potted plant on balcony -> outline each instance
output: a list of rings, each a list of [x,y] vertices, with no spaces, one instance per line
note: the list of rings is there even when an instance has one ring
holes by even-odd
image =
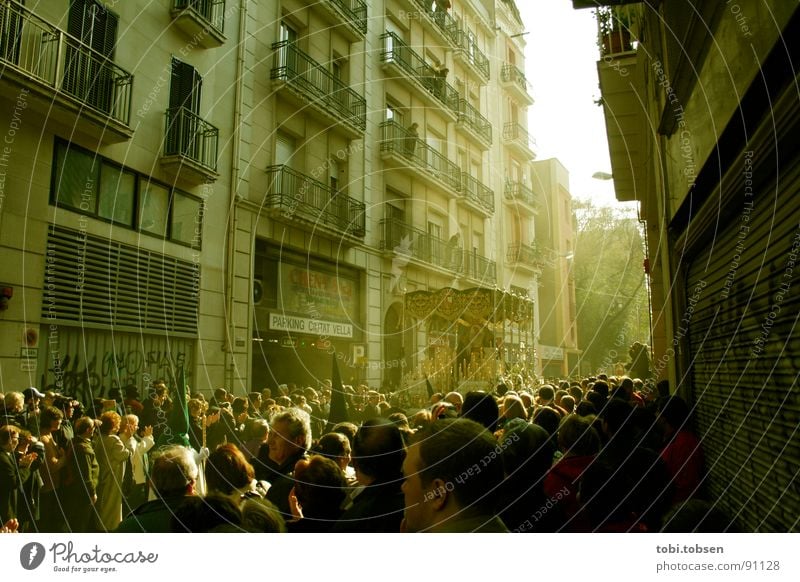
[[[598,22],[600,50],[603,55],[614,54],[629,51],[633,49],[631,38],[630,27],[631,23],[627,13],[628,12],[617,10],[614,7],[604,6],[596,9],[596,17]]]

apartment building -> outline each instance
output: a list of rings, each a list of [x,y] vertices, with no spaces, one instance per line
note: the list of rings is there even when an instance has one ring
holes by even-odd
[[[524,71],[524,27],[513,1],[468,0],[464,2],[327,0],[316,1],[164,0],[152,2],[0,1],[1,129],[8,128],[0,165],[0,248],[6,309],[0,313],[2,388],[55,387],[85,398],[186,370],[190,386],[205,391],[224,384],[239,393],[286,383],[316,385],[331,374],[331,354],[336,352],[343,379],[389,388],[420,386],[427,374],[438,389],[448,389],[536,366],[534,302],[540,266],[532,254],[539,203],[533,189],[534,142],[528,134],[526,109],[533,103]]]

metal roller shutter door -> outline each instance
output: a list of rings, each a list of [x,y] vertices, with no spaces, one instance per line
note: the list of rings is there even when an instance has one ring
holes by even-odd
[[[796,531],[800,512],[800,391],[796,390],[800,363],[800,338],[797,333],[800,296],[800,206],[797,199],[800,188],[800,165],[796,157],[790,165],[781,168],[781,191],[766,189],[756,191],[751,199],[739,195],[743,211],[719,229],[713,241],[689,261],[686,276],[686,308],[676,334],[688,333],[688,359],[695,419],[704,447],[709,475],[706,484],[712,500],[732,516],[745,531]],[[752,200],[752,210],[743,204]]]

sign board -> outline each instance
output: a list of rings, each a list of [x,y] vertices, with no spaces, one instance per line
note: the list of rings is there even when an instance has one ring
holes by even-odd
[[[27,359],[38,359],[38,348],[27,348],[23,347],[20,351],[20,358]]]
[[[564,352],[563,348],[553,346],[539,345],[537,350],[539,354],[542,359],[551,360],[564,360]]]
[[[275,330],[331,337],[353,338],[353,326],[349,324],[324,320],[291,316],[286,315],[279,313],[270,313],[269,320],[269,330]]]

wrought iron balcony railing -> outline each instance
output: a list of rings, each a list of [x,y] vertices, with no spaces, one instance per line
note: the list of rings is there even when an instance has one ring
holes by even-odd
[[[120,123],[128,126],[130,118],[133,75],[116,65],[111,59],[58,28],[22,6],[9,0],[0,0],[0,63],[51,89],[74,98],[84,107],[103,114]]]
[[[485,209],[488,212],[493,213],[495,209],[494,193],[491,189],[475,178],[470,175],[466,172],[462,172],[462,191],[465,198]]]
[[[196,13],[221,34],[225,33],[224,32],[225,0],[173,0],[173,10],[190,10]]]
[[[367,7],[365,3],[360,0],[324,0],[332,5],[355,27],[364,35],[367,31]]]
[[[464,264],[462,274],[473,279],[488,283],[496,283],[497,278],[496,269],[496,263],[481,255],[474,251],[468,251],[464,250]]]
[[[501,69],[501,81],[514,84],[524,93],[528,95],[528,83],[524,74],[521,70],[514,65],[506,62]]]
[[[436,69],[426,62],[422,56],[412,49],[396,34],[392,32],[386,32],[381,37],[383,44],[381,62],[394,64],[421,84],[426,91],[432,95],[445,107],[457,115],[458,109],[459,94]]]
[[[458,24],[451,15],[445,8],[443,3],[435,2],[435,0],[413,0],[420,8],[434,23],[445,38],[455,46],[457,44]]]
[[[505,185],[504,195],[507,200],[517,201],[528,205],[529,206],[537,208],[539,207],[539,200],[533,190],[523,183],[512,181],[507,181]]]
[[[344,234],[360,238],[365,236],[365,204],[331,188],[309,176],[283,165],[277,165],[267,168],[268,188],[263,204],[266,208],[278,209],[285,218],[301,218]]]
[[[545,260],[541,251],[536,244],[528,245],[521,243],[509,244],[507,255],[507,259],[509,263],[519,263],[534,268],[540,269],[544,266]]]
[[[526,150],[529,155],[535,154],[536,141],[532,138],[528,132],[523,126],[516,122],[509,122],[504,124],[503,131],[503,138],[506,143],[518,146]]]
[[[273,44],[274,56],[274,64],[270,78],[285,81],[311,102],[326,110],[362,131],[366,128],[366,100],[305,53],[290,41],[282,41]]]
[[[385,219],[380,222],[382,232],[381,247],[384,251],[389,251],[430,264],[436,267],[457,272],[461,272],[463,261],[463,249],[453,242],[446,241],[402,221],[394,219]]]
[[[478,109],[473,106],[465,99],[459,99],[459,121],[463,123],[467,126],[489,145],[492,143],[492,124],[482,115]]]
[[[467,31],[459,29],[457,35],[457,45],[463,58],[478,70],[487,81],[490,76],[490,70],[489,59],[478,47],[475,37]]]
[[[164,145],[164,156],[182,156],[209,170],[216,172],[217,166],[218,140],[219,134],[218,129],[185,107],[176,107],[166,110],[166,133]]]
[[[410,166],[417,167],[433,177],[444,183],[453,190],[457,192],[461,190],[461,172],[458,166],[419,137],[416,132],[402,127],[396,122],[392,120],[381,124],[382,135],[381,152],[396,153],[407,159]]]

